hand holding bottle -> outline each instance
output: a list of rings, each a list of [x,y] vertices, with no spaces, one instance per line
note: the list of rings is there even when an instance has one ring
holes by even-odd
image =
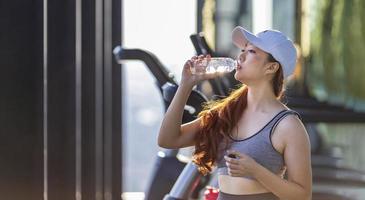
[[[211,58],[210,55],[202,55],[198,56],[195,56],[186,62],[183,69],[182,76],[181,84],[188,83],[192,87],[200,81],[217,77],[223,73],[233,71],[236,67],[236,61],[230,58]]]
[[[205,59],[208,60],[210,59],[210,55],[201,55],[197,56],[193,56],[190,60],[186,61],[186,62],[183,68],[181,81],[180,85],[187,85],[190,87],[192,87],[198,83],[203,80],[210,79],[215,77],[218,75],[212,74],[202,74],[204,73],[194,74],[192,73],[191,68],[195,68],[193,67],[202,63],[201,62]]]

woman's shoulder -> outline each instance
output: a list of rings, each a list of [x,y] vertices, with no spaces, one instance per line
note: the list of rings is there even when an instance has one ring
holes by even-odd
[[[299,114],[289,109],[287,112],[289,114],[284,115],[283,117],[277,125],[274,131],[276,133],[273,135],[277,135],[283,138],[289,139],[292,138],[300,138],[307,137],[308,135],[306,131],[305,127],[300,118]]]

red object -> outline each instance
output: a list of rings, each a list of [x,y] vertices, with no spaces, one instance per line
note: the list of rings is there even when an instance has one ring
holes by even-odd
[[[208,186],[205,192],[204,193],[204,200],[216,200],[218,198],[219,190],[215,188],[211,187]]]

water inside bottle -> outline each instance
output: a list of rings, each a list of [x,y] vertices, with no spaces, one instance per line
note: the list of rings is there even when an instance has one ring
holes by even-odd
[[[196,63],[194,63],[193,67],[190,69],[193,75],[194,74],[215,73],[225,73],[233,71],[236,67],[236,61],[230,58],[226,58],[222,57],[221,58],[217,57],[209,59],[209,62],[206,60],[205,59]]]

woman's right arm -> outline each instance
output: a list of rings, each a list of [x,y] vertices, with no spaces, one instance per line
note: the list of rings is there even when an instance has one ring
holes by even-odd
[[[191,122],[182,125],[182,120],[184,108],[185,105],[192,89],[192,87],[188,85],[180,85],[163,119],[159,133],[158,142],[159,146],[166,148],[180,148],[194,145],[194,139],[195,135],[199,128],[200,119],[197,119]]]
[[[200,128],[200,120],[199,118],[188,123],[182,125],[182,120],[184,108],[190,94],[192,90],[193,86],[202,80],[217,77],[213,74],[193,75],[190,70],[191,65],[198,60],[210,57],[198,56],[200,57],[194,57],[186,62],[183,68],[181,82],[173,99],[166,112],[161,125],[158,137],[158,145],[164,148],[180,148],[194,145],[194,139],[196,134]]]

